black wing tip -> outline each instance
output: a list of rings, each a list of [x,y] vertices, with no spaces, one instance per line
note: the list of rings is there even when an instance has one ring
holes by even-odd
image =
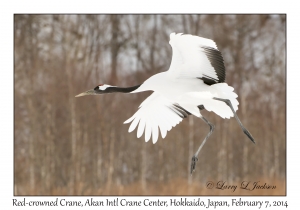
[[[200,105],[197,107],[201,110],[200,111],[205,109],[204,105]]]
[[[186,110],[178,104],[173,104],[173,105],[170,109],[176,113],[176,114],[182,118],[187,118],[189,114],[190,115],[192,114]]]
[[[218,81],[211,77],[205,75],[202,77],[198,77],[198,79],[201,79],[205,84],[210,86],[214,84],[217,84],[218,82]]]
[[[226,76],[226,71],[222,54],[221,53],[219,50],[212,47],[206,46],[201,46],[205,54],[210,62],[212,66],[215,70],[217,74],[218,78],[217,82],[215,83],[221,83],[225,82]],[[203,82],[209,85],[213,82],[210,81],[206,83],[206,81]]]

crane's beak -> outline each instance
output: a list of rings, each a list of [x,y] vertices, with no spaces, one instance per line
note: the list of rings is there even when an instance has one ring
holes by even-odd
[[[95,90],[93,89],[86,91],[75,96],[75,97],[79,97],[89,95],[96,95],[97,94]]]

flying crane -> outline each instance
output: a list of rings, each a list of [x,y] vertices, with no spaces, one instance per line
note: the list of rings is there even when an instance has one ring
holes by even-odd
[[[116,92],[127,93],[136,93],[146,91],[153,91],[153,93],[141,103],[137,112],[123,123],[131,123],[128,131],[131,132],[137,127],[137,138],[141,137],[145,132],[145,142],[149,141],[151,134],[153,143],[157,142],[160,130],[162,138],[165,138],[168,132],[190,114],[200,118],[209,126],[210,130],[196,152],[192,157],[190,173],[192,174],[195,168],[199,153],[205,143],[214,130],[214,125],[201,115],[201,110],[205,109],[213,112],[223,118],[229,118],[234,116],[243,131],[254,144],[254,139],[248,130],[242,124],[236,113],[238,107],[237,94],[233,92],[234,88],[225,83],[226,72],[222,55],[214,41],[209,39],[191,35],[179,33],[171,33],[169,43],[173,50],[172,61],[169,70],[153,75],[141,84],[130,87],[121,87],[104,84],[98,85],[95,88],[82,93],[76,96],[97,95]]]

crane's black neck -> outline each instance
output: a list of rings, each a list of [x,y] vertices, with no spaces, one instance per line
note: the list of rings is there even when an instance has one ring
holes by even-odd
[[[124,93],[129,93],[135,90],[141,86],[141,85],[142,84],[130,87],[122,87],[112,86],[108,87],[104,90],[103,91],[99,90],[95,90],[98,92],[105,93],[113,93],[117,92]]]

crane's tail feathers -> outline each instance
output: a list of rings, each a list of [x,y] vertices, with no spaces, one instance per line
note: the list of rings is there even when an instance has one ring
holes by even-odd
[[[234,88],[225,83],[220,83],[210,86],[211,91],[212,93],[217,95],[218,98],[228,99],[230,100],[234,110],[235,112],[238,108],[238,105],[239,103],[236,98],[238,97],[236,93],[233,92]],[[234,117],[234,115],[232,112],[232,111],[229,106],[227,106],[224,102],[212,99],[208,102],[210,105],[207,109],[206,105],[205,107],[208,111],[212,111],[214,112],[223,118],[227,118]]]
[[[224,102],[212,99],[215,97],[219,98],[228,99],[231,101],[233,108],[236,111],[238,108],[237,94],[233,92],[233,88],[229,86],[225,83],[217,83],[219,84],[210,85],[206,91],[196,92],[191,92],[187,94],[189,100],[187,101],[191,104],[203,105],[207,111],[212,111],[216,113],[218,115],[223,118],[229,118],[234,116],[230,108]],[[185,107],[185,102],[179,104],[188,111],[195,115],[199,117],[199,116]]]

